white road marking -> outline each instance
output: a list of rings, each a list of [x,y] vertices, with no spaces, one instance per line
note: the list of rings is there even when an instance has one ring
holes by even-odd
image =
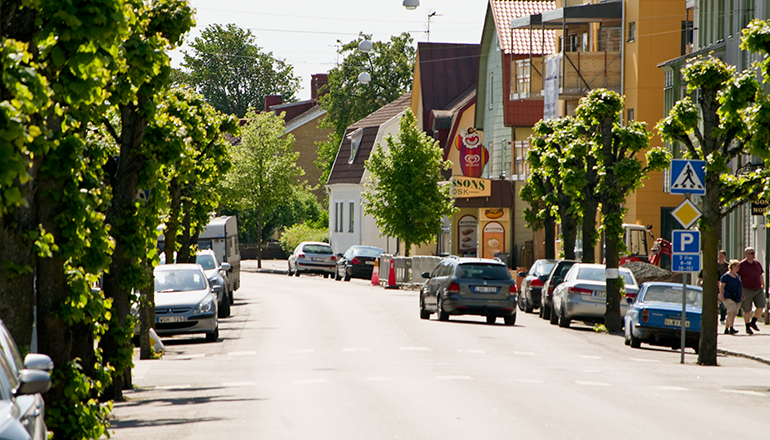
[[[305,384],[320,383],[324,383],[329,382],[325,379],[321,378],[322,379],[317,379],[297,380],[293,382],[296,384]]]
[[[765,396],[768,394],[759,392],[746,390],[739,390],[721,389],[720,391],[722,392],[738,394],[756,396]]]
[[[584,359],[596,359],[598,360],[603,358],[599,356],[585,355],[581,355],[580,357]]]
[[[486,354],[486,352],[485,350],[477,349],[458,349],[458,352],[470,353],[481,354]]]
[[[403,351],[431,351],[431,349],[427,347],[401,347],[400,350]]]
[[[181,385],[173,385],[157,386],[154,388],[160,390],[163,389],[184,389],[191,388],[193,387],[189,384],[185,384]]]
[[[206,356],[205,354],[192,354],[188,355],[181,355],[177,357],[171,357],[165,359],[172,360],[186,360],[196,358],[202,358]]]
[[[256,382],[248,381],[244,381],[246,382],[224,382],[223,381],[222,386],[227,387],[235,387],[252,386],[256,385]]]
[[[437,379],[442,380],[472,380],[474,379],[470,376],[454,375],[450,375],[446,376],[436,376]]]
[[[368,377],[370,378],[366,378],[363,380],[370,381],[390,381],[394,380],[392,378],[384,377]]]
[[[640,362],[656,363],[660,363],[660,361],[659,360],[649,359],[633,358],[629,358],[631,361]]]
[[[607,387],[611,385],[608,383],[600,382],[580,381],[575,381],[576,384],[590,386],[600,386]]]
[[[255,355],[258,353],[255,351],[238,351],[234,352],[229,352],[228,355],[233,356],[242,356]]]
[[[343,352],[370,352],[373,351],[369,348],[343,348]]]
[[[681,387],[675,386],[655,386],[654,389],[673,391],[689,391],[689,389]]]
[[[534,356],[534,353],[530,352],[520,352],[514,351],[513,355],[519,355]]]

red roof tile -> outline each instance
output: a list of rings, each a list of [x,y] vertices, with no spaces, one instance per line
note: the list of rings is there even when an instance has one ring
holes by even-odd
[[[542,30],[533,30],[531,38],[531,53],[530,49],[530,29],[510,29],[510,19],[536,14],[549,10],[555,9],[555,1],[498,0],[490,0],[501,49],[508,54],[528,54],[553,53],[555,49],[555,32],[551,30],[545,30],[545,51],[542,50]]]

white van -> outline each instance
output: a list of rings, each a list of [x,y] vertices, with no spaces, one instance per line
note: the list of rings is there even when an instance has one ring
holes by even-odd
[[[212,218],[204,231],[199,235],[198,242],[198,248],[202,250],[206,249],[210,249],[214,251],[219,262],[226,262],[230,264],[231,268],[228,274],[230,292],[233,292],[240,287],[240,258],[238,235],[237,220],[235,216],[223,216]]]

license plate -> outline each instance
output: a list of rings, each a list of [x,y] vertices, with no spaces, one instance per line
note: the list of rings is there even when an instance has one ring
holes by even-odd
[[[167,323],[182,322],[186,321],[184,316],[169,316],[167,317],[158,317],[158,322],[161,323]]]
[[[322,257],[313,257],[312,256],[311,261],[325,261],[326,259]]]
[[[593,291],[592,293],[592,297],[606,297],[606,292],[604,291]]]
[[[681,320],[679,319],[671,319],[668,318],[664,319],[664,325],[668,326],[681,327]],[[688,328],[690,327],[690,321],[686,319],[685,323],[685,327]]]
[[[374,265],[374,261],[365,261],[365,264],[368,265]]]
[[[480,286],[476,286],[474,291],[478,293],[496,293],[497,291],[497,287]]]

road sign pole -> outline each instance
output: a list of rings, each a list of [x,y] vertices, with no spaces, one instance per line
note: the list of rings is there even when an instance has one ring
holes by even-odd
[[[683,285],[682,288],[682,304],[681,327],[681,356],[680,363],[684,365],[685,359],[686,331],[686,302],[687,282],[686,282],[688,273],[684,272],[682,274]]]

